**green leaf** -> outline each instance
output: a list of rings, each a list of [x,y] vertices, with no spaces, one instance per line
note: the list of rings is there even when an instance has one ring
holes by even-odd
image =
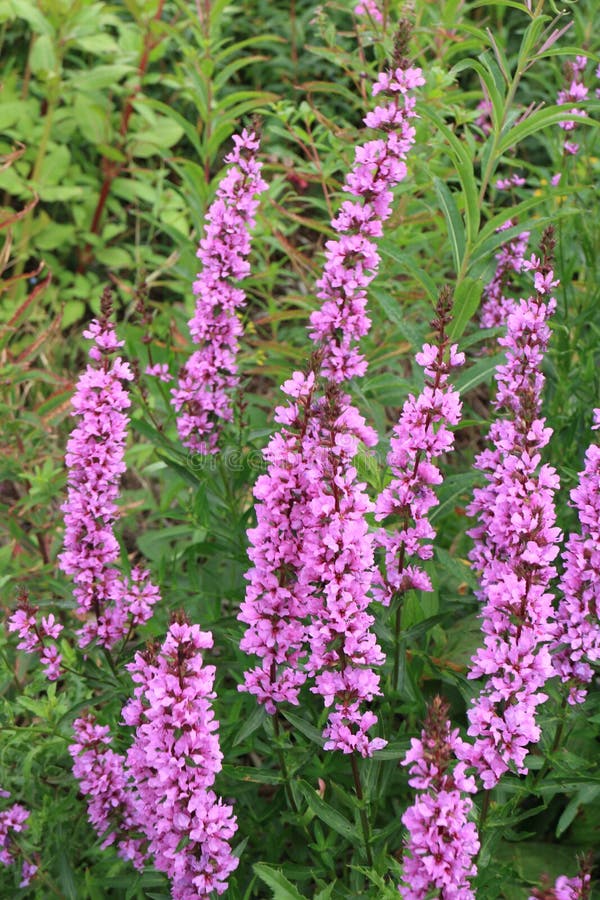
[[[324,739],[320,731],[297,715],[286,710],[282,710],[282,714],[288,721],[311,741],[316,744],[322,747],[324,743]]]
[[[464,394],[471,390],[479,384],[489,382],[493,377],[496,367],[505,360],[505,354],[498,354],[498,355],[480,360],[467,370],[461,373],[454,384],[461,394]]]
[[[282,871],[271,867],[264,863],[257,863],[253,865],[253,869],[256,874],[273,892],[273,896],[274,900],[306,900],[284,875]]]
[[[529,115],[525,120],[521,120],[504,135],[498,147],[498,154],[502,155],[508,150],[514,148],[526,138],[550,126],[569,119],[569,111],[572,106],[572,105],[554,106],[537,110]],[[598,127],[598,121],[591,116],[577,117],[577,124]]]
[[[298,780],[298,787],[309,807],[316,815],[330,827],[347,840],[355,844],[360,841],[360,837],[356,828],[348,819],[322,799],[312,786],[303,780]]]
[[[45,75],[55,70],[58,64],[52,37],[48,34],[42,34],[36,39],[31,51],[29,59],[29,64],[32,72],[36,75]]]
[[[480,279],[465,278],[458,286],[454,296],[453,307],[453,318],[449,330],[449,336],[452,342],[458,341],[462,335],[467,325],[478,308],[480,303],[481,296],[483,289],[483,283]]]
[[[457,273],[460,271],[461,265],[465,252],[465,232],[464,225],[454,198],[446,185],[439,178],[434,177],[433,181],[435,190],[447,225],[451,246],[455,269]]]
[[[233,742],[233,746],[236,746],[243,742],[246,738],[260,727],[267,718],[267,714],[263,705],[257,705],[253,712],[245,721]]]

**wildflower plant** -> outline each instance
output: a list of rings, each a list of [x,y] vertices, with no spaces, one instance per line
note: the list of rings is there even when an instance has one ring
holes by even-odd
[[[0,896],[32,897],[316,898],[591,899],[597,886],[600,544],[598,443],[600,377],[597,206],[598,11],[589,0],[559,8],[553,1],[505,0],[483,4],[374,2],[265,4],[242,1],[107,6],[86,1],[73,6],[9,4],[2,17],[0,140],[0,366],[4,386],[0,572],[5,624],[0,641]]]

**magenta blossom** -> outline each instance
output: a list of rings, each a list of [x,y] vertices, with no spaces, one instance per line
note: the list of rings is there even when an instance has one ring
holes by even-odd
[[[529,744],[539,741],[541,731],[536,721],[536,707],[548,698],[541,688],[552,674],[549,645],[555,630],[550,583],[558,575],[554,564],[561,535],[555,524],[554,494],[560,484],[555,469],[541,462],[541,450],[548,442],[552,432],[540,414],[544,378],[540,367],[551,334],[547,321],[557,303],[546,295],[546,287],[554,283],[550,259],[554,243],[550,229],[544,234],[542,260],[533,257],[527,267],[533,270],[542,289],[530,299],[520,301],[508,315],[506,337],[498,339],[506,351],[505,362],[496,369],[497,393],[495,406],[506,410],[508,418],[496,420],[488,432],[492,447],[478,455],[474,466],[485,474],[486,485],[474,490],[474,499],[467,511],[478,518],[478,525],[469,532],[476,543],[469,556],[481,575],[482,627],[485,645],[474,655],[469,678],[484,678],[483,685],[469,712],[469,735],[476,739],[462,757],[477,768],[486,788],[492,788],[511,765],[520,773],[527,773],[525,761]]]
[[[172,389],[172,403],[178,415],[177,424],[179,435],[185,447],[203,454],[217,452],[217,444],[222,425],[232,420],[232,394],[239,383],[238,369],[236,359],[243,330],[239,315],[245,304],[245,291],[236,285],[248,276],[250,268],[247,258],[250,252],[250,230],[255,224],[254,218],[259,202],[256,195],[266,191],[267,185],[260,175],[262,166],[256,159],[260,141],[253,131],[242,130],[241,135],[234,135],[234,150],[225,158],[230,167],[219,185],[216,196],[207,213],[205,230],[197,252],[202,268],[193,286],[196,303],[194,315],[189,323],[192,340],[198,347],[181,370],[177,388]]]
[[[465,744],[458,735],[458,729],[453,730],[447,717],[448,707],[437,696],[432,703],[420,739],[413,738],[402,765],[409,766],[409,784],[419,792],[414,803],[403,815],[402,821],[408,832],[403,861],[403,884],[398,887],[403,900],[425,900],[434,890],[443,892],[438,896],[456,900],[474,900],[475,894],[469,883],[477,871],[475,861],[480,845],[475,824],[468,819],[474,804],[468,795],[476,792],[475,779],[466,775],[464,762],[456,762],[455,758],[462,753]]]
[[[131,627],[148,621],[159,591],[148,579],[148,572],[134,568],[130,579],[123,577],[117,567],[121,551],[113,528],[119,517],[118,500],[120,479],[125,471],[124,455],[129,417],[130,399],[126,384],[134,378],[130,366],[119,357],[110,358],[124,343],[117,339],[114,326],[110,320],[111,310],[110,291],[103,294],[101,319],[93,321],[84,336],[94,341],[89,351],[91,362],[80,377],[72,401],[73,413],[79,420],[68,440],[66,458],[68,470],[68,498],[62,508],[65,515],[64,551],[59,556],[61,571],[73,576],[77,613],[87,620],[79,633],[80,646],[85,647],[95,640],[107,649],[126,637]]]

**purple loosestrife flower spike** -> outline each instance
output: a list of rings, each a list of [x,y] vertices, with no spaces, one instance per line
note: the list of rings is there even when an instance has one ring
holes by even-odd
[[[28,828],[27,821],[30,814],[28,810],[20,804],[14,803],[7,809],[0,812],[0,864],[8,867],[17,861],[19,854],[19,849],[12,837],[11,832],[19,834]],[[22,861],[20,888],[28,887],[38,869],[37,865],[26,860]],[[10,792],[0,789],[0,797],[5,798],[10,797]]]
[[[270,714],[275,713],[277,703],[286,701],[298,706],[299,689],[307,678],[301,664],[305,657],[306,619],[310,589],[298,580],[304,529],[305,510],[313,492],[306,457],[319,439],[314,413],[315,373],[311,370],[306,377],[297,372],[281,388],[290,399],[288,407],[276,407],[275,419],[283,428],[274,434],[263,454],[269,469],[257,479],[254,491],[257,526],[248,530],[250,544],[249,557],[253,565],[246,575],[249,582],[238,618],[248,626],[240,644],[241,650],[259,657],[261,664],[245,673],[245,682],[238,687],[255,695]]]
[[[509,313],[515,308],[516,300],[508,293],[512,291],[511,278],[522,271],[530,233],[525,231],[502,244],[499,252],[495,256],[497,263],[496,270],[492,279],[483,289],[483,299],[480,322],[482,328],[488,328],[505,325]],[[516,221],[509,218],[497,231],[504,231],[514,226]]]
[[[140,838],[134,796],[134,786],[130,783],[125,764],[125,757],[111,749],[112,739],[109,735],[109,727],[97,724],[92,716],[74,720],[73,725],[75,740],[68,748],[73,761],[73,774],[78,781],[81,792],[87,798],[89,822],[102,839],[102,849],[116,843],[119,856],[132,862],[137,869],[142,870],[147,859],[146,841]]]
[[[20,641],[16,648],[26,652],[39,654],[40,660],[45,669],[46,677],[51,681],[57,680],[60,676],[60,667],[62,658],[54,642],[59,636],[64,627],[56,621],[52,612],[38,620],[37,614],[40,610],[29,603],[25,593],[19,599],[18,609],[8,619],[8,631],[18,633]]]
[[[126,766],[136,793],[136,814],[138,825],[148,841],[148,851],[153,857],[155,866],[171,878],[173,899],[209,898],[226,890],[228,876],[239,865],[228,844],[238,828],[230,806],[223,803],[211,789],[222,761],[217,726],[212,707],[215,667],[204,665],[202,651],[213,646],[213,636],[179,616],[172,622],[163,645],[155,652],[137,653],[134,662],[127,666],[136,685],[134,696],[122,710],[125,723],[136,728],[134,740],[127,754]]]
[[[370,321],[366,313],[367,287],[376,276],[380,259],[374,239],[382,235],[382,224],[391,214],[392,188],[407,177],[405,159],[415,139],[415,130],[410,121],[415,117],[415,99],[410,92],[425,83],[421,69],[407,66],[406,60],[399,60],[404,63],[379,74],[373,89],[373,96],[382,94],[387,101],[367,114],[363,121],[368,127],[382,131],[384,136],[357,146],[352,169],[345,180],[344,191],[354,199],[345,200],[331,224],[340,237],[327,241],[323,274],[317,283],[317,296],[323,303],[310,317],[310,337],[323,348],[322,374],[338,384],[365,373],[368,364],[355,345],[369,331]]]
[[[460,761],[452,767],[453,759],[463,749],[464,743],[458,735],[458,729],[452,730],[447,716],[448,708],[439,696],[431,704],[420,740],[412,737],[411,746],[402,764],[409,767],[409,784],[419,791],[415,803],[403,814],[402,821],[408,831],[403,862],[403,884],[398,887],[403,900],[425,900],[433,889],[441,890],[440,896],[460,900],[474,900],[475,894],[469,883],[477,871],[474,860],[480,845],[475,824],[467,819],[474,805],[468,795],[476,792],[475,778],[465,775],[466,764]]]
[[[578,484],[570,493],[572,506],[577,510],[580,523],[580,534],[573,533],[569,535],[563,557],[564,569],[560,585],[563,595],[558,605],[556,645],[560,648],[553,658],[554,668],[563,681],[570,684],[569,703],[574,704],[584,702],[587,694],[587,685],[591,682],[594,672],[590,664],[600,659],[600,444],[592,443],[585,453],[585,466],[580,475]],[[600,429],[600,408],[594,411],[594,429]]]
[[[158,598],[158,590],[148,579],[148,572],[134,568],[130,580],[122,577],[116,567],[121,552],[113,528],[119,516],[117,502],[121,475],[125,472],[124,454],[129,418],[130,397],[125,385],[134,378],[130,366],[119,357],[110,359],[123,342],[118,340],[111,320],[111,292],[107,290],[103,294],[101,318],[93,321],[83,336],[94,341],[88,353],[91,361],[80,378],[72,402],[74,415],[80,419],[68,440],[66,458],[68,470],[68,498],[62,508],[65,515],[64,552],[59,555],[61,571],[73,576],[77,613],[84,618],[93,613],[94,619],[87,621],[79,632],[79,645],[84,648],[94,640],[108,649],[126,636],[131,626],[141,624],[150,618],[152,606]]]
[[[357,482],[357,473],[354,463],[361,442],[368,447],[375,443],[376,435],[336,386],[331,384],[318,406],[319,444],[314,447],[310,465],[311,497],[306,509],[300,560],[299,580],[310,591],[310,610],[308,636],[310,653],[306,668],[316,681],[310,691],[321,695],[330,711],[324,734],[326,750],[339,750],[346,754],[357,752],[365,758],[385,746],[388,741],[369,737],[367,732],[377,721],[375,714],[362,709],[362,705],[380,694],[379,677],[372,668],[383,665],[385,658],[371,629],[375,618],[367,612],[373,571],[373,541],[364,516],[373,509],[361,483]]]
[[[553,673],[548,644],[555,631],[550,583],[557,574],[554,564],[561,535],[555,524],[554,494],[560,484],[555,469],[542,463],[540,451],[548,442],[552,431],[541,417],[541,394],[544,382],[541,366],[551,333],[547,321],[557,303],[549,294],[556,285],[551,264],[553,246],[552,229],[548,229],[542,241],[542,259],[534,257],[524,266],[534,272],[536,295],[516,304],[507,321],[507,336],[498,340],[506,350],[506,362],[496,369],[497,393],[495,407],[506,409],[509,417],[495,421],[488,434],[492,447],[477,456],[475,467],[484,473],[487,484],[474,490],[474,498],[467,511],[469,515],[478,517],[479,524],[468,533],[476,541],[469,558],[481,573],[482,627],[485,645],[474,655],[469,677],[487,679],[468,714],[470,725],[467,733],[476,740],[465,752],[464,759],[477,768],[485,788],[492,788],[511,765],[521,774],[528,772],[524,762],[528,745],[538,741],[541,733],[536,721],[536,707],[547,699],[541,688]]]
[[[588,96],[588,89],[583,83],[583,78],[588,59],[584,56],[579,56],[565,65],[565,71],[568,87],[559,91],[556,102],[560,105],[572,103],[576,104],[586,100]],[[559,122],[560,128],[570,135],[574,132],[577,122],[577,118],[584,118],[588,115],[586,111],[574,106],[569,112],[574,118]],[[579,145],[570,140],[566,139],[563,146],[564,153],[570,155],[576,155],[579,149]]]
[[[436,533],[428,519],[429,510],[439,502],[431,486],[441,484],[442,476],[432,460],[453,449],[454,437],[449,427],[460,422],[462,405],[458,393],[449,383],[449,372],[464,363],[464,354],[458,352],[456,344],[451,345],[445,329],[451,320],[452,298],[449,290],[441,292],[432,326],[436,333],[436,344],[424,344],[415,361],[425,369],[426,382],[422,392],[416,398],[411,394],[405,402],[393,435],[388,460],[393,479],[376,500],[375,519],[381,522],[391,515],[399,519],[399,527],[392,533],[383,528],[376,535],[377,544],[385,549],[384,574],[378,573],[375,579],[374,596],[387,607],[393,598],[411,589],[431,591],[432,587],[428,576],[421,567],[409,562],[412,558],[427,559],[433,555],[431,543]]]
[[[255,132],[243,130],[241,135],[234,135],[234,149],[225,159],[230,168],[218,187],[217,194],[207,213],[205,230],[197,252],[203,266],[193,286],[196,303],[194,315],[189,323],[192,340],[198,347],[181,370],[177,388],[172,389],[172,403],[178,414],[177,426],[182,443],[191,450],[204,454],[217,452],[217,442],[224,423],[232,420],[231,395],[239,383],[237,357],[240,335],[244,332],[238,314],[245,304],[245,292],[236,284],[248,276],[250,268],[247,258],[250,252],[250,230],[255,224],[254,216],[259,204],[257,196],[268,188],[260,173],[262,166],[256,158],[260,142]]]

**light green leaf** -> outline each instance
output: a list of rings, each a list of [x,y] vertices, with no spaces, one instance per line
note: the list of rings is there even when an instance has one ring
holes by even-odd
[[[264,863],[257,863],[252,867],[255,873],[273,892],[273,896],[274,900],[306,900],[284,875],[282,871],[271,867]]]

